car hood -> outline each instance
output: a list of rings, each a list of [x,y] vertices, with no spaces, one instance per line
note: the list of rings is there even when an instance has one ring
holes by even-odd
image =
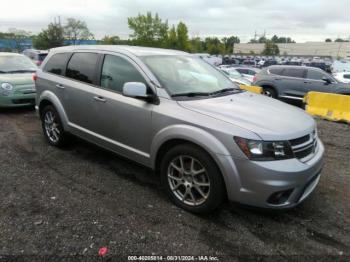
[[[300,137],[310,133],[315,129],[315,122],[313,118],[300,109],[271,98],[248,92],[243,92],[236,94],[214,98],[186,101],[178,101],[179,105],[187,109],[212,117],[254,132],[264,140],[287,140]]]
[[[34,85],[34,82],[32,78],[33,73],[21,73],[17,74],[0,74],[0,84],[5,82],[8,83],[12,84],[14,86],[33,85]]]

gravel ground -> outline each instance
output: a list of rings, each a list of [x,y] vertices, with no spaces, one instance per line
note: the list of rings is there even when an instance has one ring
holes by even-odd
[[[198,216],[187,213],[171,204],[161,189],[158,180],[151,171],[75,138],[67,149],[61,150],[47,145],[41,132],[40,123],[34,111],[29,109],[1,110],[0,116],[0,257],[5,261],[21,260],[30,261],[99,260],[126,260],[128,255],[207,255],[216,256],[219,260],[254,259],[258,257],[265,260],[287,259],[304,260],[350,260],[350,125],[318,120],[319,133],[326,147],[326,163],[320,183],[313,195],[305,202],[296,208],[287,212],[273,212],[251,209],[229,203],[224,204],[216,213],[208,216]],[[108,254],[102,259],[97,257],[100,247],[108,247]]]

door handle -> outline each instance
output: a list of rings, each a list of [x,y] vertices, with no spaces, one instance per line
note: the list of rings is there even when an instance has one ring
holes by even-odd
[[[95,96],[94,99],[95,100],[99,102],[101,102],[105,103],[107,100],[104,98],[100,96]]]
[[[64,86],[60,84],[56,84],[56,87],[60,89],[64,89],[65,87]]]

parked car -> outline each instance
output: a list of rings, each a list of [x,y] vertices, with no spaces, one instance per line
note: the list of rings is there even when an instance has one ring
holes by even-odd
[[[48,51],[46,50],[41,50],[27,49],[23,51],[23,54],[30,58],[37,66],[40,66],[48,54]]]
[[[228,67],[230,68],[223,68],[221,69],[224,74],[226,74],[230,79],[230,80],[238,85],[244,85],[248,86],[252,84],[252,82],[247,79],[240,73],[234,68]]]
[[[37,109],[42,122],[43,133],[50,145],[63,146],[71,133],[153,169],[158,174],[168,195],[178,206],[195,213],[209,212],[217,208],[224,199],[266,208],[281,209],[294,207],[307,198],[317,185],[323,163],[324,148],[318,136],[314,119],[301,110],[276,100],[241,90],[217,69],[195,56],[180,51],[150,48],[121,46],[71,46],[53,49],[37,73],[36,81],[37,95]],[[184,78],[179,75],[189,76]]]
[[[339,82],[346,83],[350,83],[350,72],[340,72],[342,73],[337,73],[333,74],[334,78],[338,80]]]
[[[235,70],[239,72],[244,78],[251,82],[253,82],[254,76],[261,71],[261,70],[257,68],[243,67],[235,67]]]
[[[341,83],[329,74],[318,68],[295,66],[272,66],[263,70],[255,76],[253,84],[263,87],[263,94],[270,97],[296,100],[302,100],[307,93],[311,91],[344,94],[350,95],[350,85]]]
[[[33,78],[33,74],[37,68],[35,64],[33,64],[31,60],[25,56],[21,54],[9,53],[4,52],[0,52],[0,107],[13,107],[30,106],[34,106],[35,102],[35,92],[36,94]]]

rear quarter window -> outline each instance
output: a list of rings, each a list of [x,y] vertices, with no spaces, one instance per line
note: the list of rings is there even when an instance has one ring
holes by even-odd
[[[344,78],[346,79],[350,79],[350,74],[344,74]]]
[[[65,73],[66,64],[71,54],[69,53],[59,53],[54,55],[49,59],[44,68],[44,71],[50,73],[58,75],[64,75]]]

